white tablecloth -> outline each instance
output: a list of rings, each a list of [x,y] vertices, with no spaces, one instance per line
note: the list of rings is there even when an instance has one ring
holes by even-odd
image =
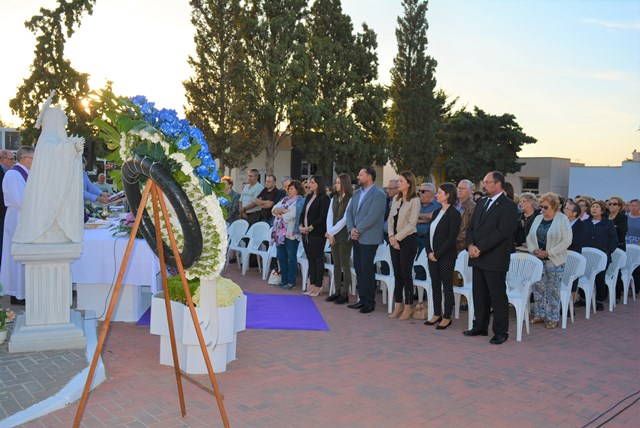
[[[82,254],[80,258],[71,264],[72,281],[76,283],[91,284],[115,284],[129,237],[112,237],[113,231],[109,228],[103,229],[85,229]],[[153,293],[160,291],[161,284],[157,284],[156,275],[160,271],[159,260],[151,250],[146,241],[142,239],[136,239],[131,253],[123,280],[123,284],[142,286],[150,286]]]

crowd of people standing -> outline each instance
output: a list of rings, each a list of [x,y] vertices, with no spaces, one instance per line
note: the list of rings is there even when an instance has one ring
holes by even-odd
[[[457,283],[454,267],[458,254],[466,249],[473,272],[473,292],[475,318],[472,329],[464,331],[465,336],[488,336],[490,321],[493,317],[491,344],[502,344],[508,339],[509,307],[506,292],[506,276],[513,251],[527,251],[543,261],[543,278],[533,286],[532,323],[543,323],[548,329],[557,328],[560,317],[560,284],[569,250],[580,252],[583,247],[594,247],[606,252],[609,264],[613,250],[640,242],[640,215],[637,199],[630,201],[626,209],[622,198],[611,196],[607,202],[582,196],[566,200],[551,192],[539,196],[528,192],[516,196],[501,172],[491,171],[483,178],[480,197],[471,180],[464,179],[456,183],[418,183],[413,173],[405,170],[387,184],[386,193],[375,185],[376,173],[374,167],[364,167],[358,172],[356,191],[348,174],[339,174],[330,190],[318,174],[303,182],[286,177],[281,192],[275,187],[276,177],[268,176],[264,187],[257,182],[258,171],[251,170],[241,194],[234,193],[230,177],[224,177],[232,203],[229,219],[244,218],[250,222],[265,221],[272,225],[272,243],[276,245],[278,262],[282,277],[281,288],[292,289],[296,285],[298,245],[301,241],[309,264],[309,286],[304,294],[315,297],[322,293],[326,243],[330,246],[334,270],[335,291],[325,299],[336,304],[349,304],[349,289],[353,281],[357,281],[357,301],[347,306],[365,314],[376,310],[376,288],[374,260],[378,246],[384,242],[388,243],[395,280],[393,297],[395,305],[389,317],[404,320],[411,318],[414,305],[414,262],[420,251],[425,251],[432,288],[434,316],[424,322],[442,331],[451,325],[454,302],[453,288]],[[596,310],[603,310],[608,291],[603,272],[596,277]],[[576,286],[576,305],[582,305]],[[236,218],[236,212],[233,200],[239,200]],[[621,286],[615,298],[620,298]],[[356,273],[352,279],[351,266]]]

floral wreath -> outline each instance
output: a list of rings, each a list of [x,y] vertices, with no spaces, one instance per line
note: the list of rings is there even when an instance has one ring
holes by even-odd
[[[215,163],[202,133],[198,128],[191,126],[186,119],[178,119],[177,113],[173,110],[163,109],[159,110],[143,96],[128,98],[115,96],[112,92],[106,90],[92,93],[92,106],[98,113],[98,118],[92,122],[99,130],[99,135],[113,152],[106,158],[120,166],[127,160],[137,156],[147,157],[163,165],[181,186],[191,201],[201,227],[204,244],[201,257],[186,273],[188,279],[214,280],[224,266],[225,258],[226,233],[225,214],[221,205],[226,205],[228,200],[222,189]],[[181,230],[176,228],[174,231],[179,248],[184,248],[184,237]],[[168,221],[173,225],[179,224],[176,214],[170,209]],[[120,171],[112,171],[110,175],[118,185],[121,180]],[[168,235],[165,228],[162,229],[163,239],[168,241]],[[148,200],[146,209],[151,211],[151,201]]]

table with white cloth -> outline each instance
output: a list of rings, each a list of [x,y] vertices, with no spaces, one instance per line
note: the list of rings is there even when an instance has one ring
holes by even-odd
[[[89,309],[94,310],[99,319],[103,320],[106,314],[127,245],[130,236],[113,237],[112,223],[109,227],[89,229],[85,228],[82,253],[80,257],[71,264],[71,275],[77,294],[77,309],[85,310]],[[112,321],[136,322],[150,306],[151,294],[158,292],[162,281],[158,279],[160,270],[159,260],[144,239],[135,239],[120,290],[118,301],[112,316]]]

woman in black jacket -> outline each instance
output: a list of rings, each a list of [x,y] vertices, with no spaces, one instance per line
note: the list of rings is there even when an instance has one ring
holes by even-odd
[[[326,194],[324,181],[322,176],[314,175],[309,181],[310,193],[307,194],[300,218],[300,227],[305,255],[309,262],[309,270],[310,288],[304,293],[313,297],[320,295],[322,285],[322,280],[324,273],[324,254],[327,212],[330,204],[330,199]]]
[[[614,223],[603,215],[606,207],[604,201],[598,200],[592,203],[590,207],[591,218],[585,221],[585,234],[583,238],[583,247],[591,247],[596,248],[604,252],[607,256],[607,268],[611,261],[611,254],[616,250],[618,243]],[[604,302],[607,296],[608,288],[605,282],[605,277],[606,267],[605,270],[597,274],[595,279],[596,291],[596,310],[600,311],[604,310]]]
[[[613,221],[617,236],[618,248],[626,252],[626,236],[628,229],[628,220],[623,208],[624,206],[624,202],[620,196],[612,196],[608,201],[607,206],[609,210],[609,219]],[[623,290],[622,276],[620,271],[618,274],[616,289],[616,302],[620,300]]]
[[[454,296],[452,282],[457,253],[456,248],[456,241],[461,223],[461,214],[456,210],[457,188],[451,183],[444,183],[439,186],[436,197],[442,208],[434,211],[427,233],[425,248],[428,258],[428,265],[432,283],[434,317],[430,320],[425,321],[426,325],[438,324],[435,329],[445,329],[452,323],[451,316],[454,304]],[[444,293],[444,314],[442,310],[442,293]]]

